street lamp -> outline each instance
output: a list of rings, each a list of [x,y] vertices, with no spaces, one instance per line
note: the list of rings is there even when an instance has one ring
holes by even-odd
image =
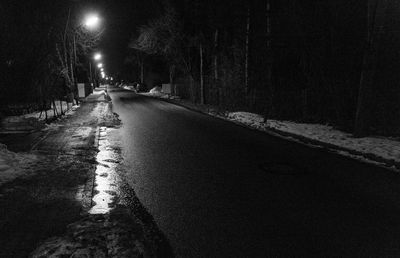
[[[76,45],[76,35],[78,32],[82,27],[86,27],[86,29],[91,30],[95,29],[98,27],[100,19],[96,14],[88,14],[84,20],[84,22],[77,26],[74,31],[73,36],[73,41],[74,61],[74,65],[75,65],[73,69],[75,74],[76,78],[72,78],[75,80],[75,84],[77,83],[77,79],[76,64],[77,60]],[[91,78],[90,79],[92,82],[91,68],[91,64],[89,61],[90,76]],[[101,59],[101,54],[100,57]]]
[[[99,60],[103,57],[102,56],[100,53],[96,53],[94,56],[94,60],[98,61]]]
[[[97,28],[98,25],[100,20],[98,16],[95,14],[89,14],[85,19],[85,20],[84,24],[86,28],[90,29],[94,29]]]
[[[102,68],[104,66],[102,65],[104,64],[101,63],[97,64],[98,69],[99,68]]]

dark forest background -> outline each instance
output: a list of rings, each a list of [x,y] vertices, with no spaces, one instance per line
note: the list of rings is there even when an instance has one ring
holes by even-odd
[[[355,1],[339,0],[323,1],[271,0],[233,1],[196,1],[176,0],[164,4],[164,8],[160,16],[140,28],[137,36],[131,41],[132,55],[144,59],[136,52],[164,57],[170,76],[169,80],[179,85],[179,92],[194,102],[217,105],[233,110],[246,110],[263,114],[268,119],[285,119],[297,121],[330,124],[359,136],[370,134],[399,134],[399,65],[400,7],[398,1]]]
[[[127,8],[122,15],[127,19],[137,19],[137,27],[130,24],[125,35],[126,40],[122,58],[124,64],[115,73],[119,79],[145,81],[145,77],[159,75],[155,84],[171,82],[181,96],[197,103],[215,105],[232,110],[242,110],[260,113],[267,119],[285,119],[294,121],[329,124],[360,136],[371,134],[400,135],[400,89],[399,85],[400,55],[400,2],[392,0],[316,0],[228,0],[211,1],[191,0],[149,1],[142,6],[137,5],[132,9]],[[69,47],[71,37],[64,33],[69,8],[73,6],[72,21],[77,21],[79,1],[52,1],[48,0],[27,2],[5,0],[0,3],[0,96],[2,103],[42,101],[50,96],[61,95],[73,85],[73,69],[67,68],[71,58]],[[90,38],[89,46],[87,41],[82,43],[80,49],[80,63],[84,63],[85,49],[89,49],[98,40]],[[97,1],[110,5],[109,1]]]

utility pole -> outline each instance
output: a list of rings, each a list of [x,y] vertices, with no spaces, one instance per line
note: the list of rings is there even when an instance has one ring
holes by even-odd
[[[203,46],[201,42],[199,47],[200,55],[200,90],[201,104],[205,104],[205,95],[204,82],[203,65]]]
[[[93,81],[92,70],[91,60],[89,58],[89,71],[90,83],[92,90],[94,89],[94,85]]]
[[[140,76],[141,83],[144,84],[144,58],[140,63],[140,67],[141,71]]]
[[[388,0],[367,0],[367,20],[366,44],[361,75],[360,76],[360,82],[359,87],[357,108],[356,113],[354,127],[354,136],[361,137],[368,135],[369,125],[369,113],[373,91],[372,90],[378,59],[380,39],[384,25],[388,6]]]
[[[249,91],[249,46],[250,28],[250,7],[249,5],[247,9],[246,30],[245,51],[245,92],[248,93]]]
[[[215,31],[214,38],[214,70],[214,77],[216,83],[218,80],[218,35],[219,37],[218,27]]]
[[[267,82],[269,86],[270,88],[272,84],[272,51],[271,40],[272,42],[271,36],[272,32],[271,27],[271,0],[267,0],[266,7],[266,26],[267,24],[266,31],[266,37],[267,57]]]
[[[266,52],[267,56],[266,60],[267,60],[266,82],[268,90],[268,110],[266,110],[266,115],[265,113],[264,120],[266,121],[271,114],[271,113],[273,109],[273,105],[274,91],[272,81],[272,67],[273,63],[272,42],[272,33],[271,4],[271,0],[266,0]]]

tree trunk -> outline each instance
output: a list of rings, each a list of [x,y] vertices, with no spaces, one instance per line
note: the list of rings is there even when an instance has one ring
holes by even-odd
[[[195,103],[195,99],[194,88],[194,79],[192,75],[189,75],[190,83],[190,97],[193,103]]]
[[[169,68],[169,81],[171,89],[172,92],[173,83],[174,83],[175,66],[176,65],[170,65]],[[177,89],[174,89],[173,95],[177,94],[176,93],[175,90]]]
[[[69,65],[71,80],[71,88],[73,93],[75,93],[76,83],[75,79],[74,66],[73,51],[73,47],[72,45],[71,47],[69,43],[69,51],[67,52],[66,53],[66,57],[69,53]]]
[[[72,65],[71,71],[73,84],[74,94],[76,94],[78,90],[77,87],[78,80],[77,78],[76,67],[77,63],[76,50],[76,42],[75,35],[73,35],[73,42],[71,56],[70,55],[71,63],[71,67]],[[75,96],[75,99],[78,105],[78,96]]]
[[[199,49],[200,53],[200,100],[201,104],[205,104],[205,95],[204,82],[203,65],[203,46],[201,42],[200,45]]]
[[[266,57],[267,64],[266,79],[266,83],[268,91],[268,107],[265,114],[264,118],[265,122],[271,114],[273,109],[273,95],[274,97],[273,91],[274,91],[272,83],[272,67],[273,63],[272,52],[272,33],[271,12],[271,0],[267,0],[266,3],[266,47],[267,59]]]
[[[214,77],[216,83],[218,80],[218,29],[215,30],[214,41],[214,73]]]
[[[249,46],[250,28],[250,8],[249,6],[247,12],[246,31],[245,50],[245,92],[248,93],[249,91],[249,51]]]
[[[53,113],[55,119],[58,115],[58,114],[55,101],[53,98],[52,102],[53,108]]]
[[[140,65],[140,78],[142,85],[144,82],[144,60],[141,60]]]
[[[174,76],[175,70],[175,65],[170,65],[169,68],[169,81],[172,86],[173,83]]]
[[[268,83],[271,83],[272,67],[272,48],[271,43],[272,39],[271,38],[272,34],[271,13],[271,7],[270,0],[267,0],[266,13],[266,26],[267,24],[266,31],[266,42],[267,50],[268,58],[267,56],[268,66]]]
[[[64,114],[62,103],[62,100],[59,100],[60,105],[60,109],[61,115],[65,115]]]
[[[306,120],[308,117],[308,112],[307,108],[308,104],[308,89],[306,88],[305,87],[302,91],[302,112],[303,120]]]
[[[384,23],[387,6],[387,0],[369,0],[367,4],[368,9],[367,14],[367,41],[363,61],[362,71],[360,77],[360,81],[356,114],[354,128],[354,135],[357,137],[365,137],[369,132],[369,120],[371,104],[373,97],[373,86],[377,63],[378,56],[379,38]]]
[[[90,79],[91,91],[93,92],[94,85],[93,80],[92,69],[91,60],[89,60],[89,73]],[[67,105],[68,107],[68,104]]]

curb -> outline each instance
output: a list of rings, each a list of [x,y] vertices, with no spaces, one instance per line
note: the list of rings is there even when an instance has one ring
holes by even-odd
[[[96,178],[96,166],[97,165],[93,164],[92,170],[90,173],[91,177],[87,180],[86,185],[87,186],[90,188],[90,204],[88,208],[87,206],[87,210],[84,210],[86,214],[93,206],[93,199],[95,190]],[[96,128],[95,135],[94,144],[93,144],[97,151],[98,151],[100,134],[100,126],[97,125]]]

